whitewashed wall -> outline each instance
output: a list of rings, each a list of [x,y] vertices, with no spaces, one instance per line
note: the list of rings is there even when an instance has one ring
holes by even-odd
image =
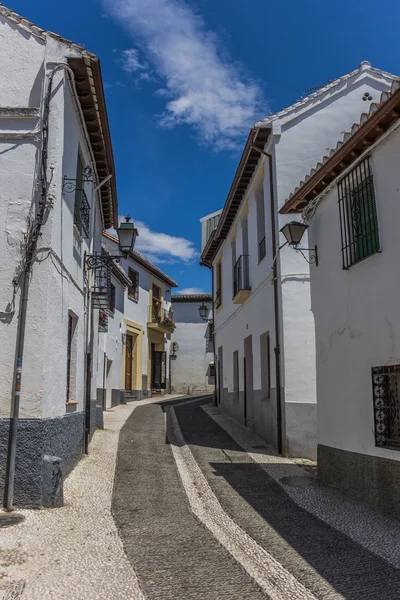
[[[148,369],[149,346],[148,331],[147,327],[150,301],[150,293],[153,283],[157,285],[161,288],[161,294],[163,298],[163,308],[169,310],[171,303],[171,291],[168,285],[136,261],[130,257],[128,259],[122,260],[120,265],[128,277],[130,267],[139,273],[139,296],[137,300],[129,297],[127,290],[125,291],[124,312],[123,318],[143,326],[142,343],[142,374],[148,376],[148,384],[150,384],[151,373],[147,373]],[[111,253],[118,253],[118,244],[104,237],[104,243]],[[164,348],[167,353],[167,360],[169,355],[171,339],[171,335],[164,335]],[[119,386],[122,390],[124,387],[124,382],[120,381]],[[120,358],[122,374],[122,353]],[[123,333],[127,327],[123,324]],[[100,380],[96,383],[100,387]]]
[[[244,339],[252,334],[254,393],[252,401],[254,405],[254,428],[268,440],[273,441],[276,434],[276,393],[274,347],[275,343],[272,274],[274,255],[271,243],[270,202],[268,162],[263,157],[249,185],[234,223],[227,238],[213,263],[214,267],[222,257],[223,287],[222,307],[216,311],[216,348],[223,346],[223,386],[230,395],[233,391],[233,351],[239,350],[240,391],[243,391],[243,373]],[[279,282],[282,375],[286,451],[290,454],[314,458],[316,454],[316,402],[314,321],[310,306],[309,266],[301,255],[288,248],[283,248],[277,259]],[[266,149],[274,158],[274,178],[277,212],[291,192],[329,148],[335,146],[342,130],[349,129],[367,107],[362,98],[366,90],[377,100],[381,91],[390,87],[391,79],[371,72],[364,66],[359,73],[316,99],[310,111],[310,105],[300,107],[296,112],[281,118],[273,123],[271,137]],[[240,256],[242,247],[240,217],[248,210],[251,297],[242,305],[234,305],[232,301],[232,271],[231,240],[236,227],[236,256]],[[257,224],[254,191],[262,177],[264,184],[267,256],[258,264]],[[260,336],[266,332],[270,332],[271,348],[271,399],[265,399],[261,393],[261,373],[265,366],[261,363]],[[243,408],[240,401],[230,399],[226,408],[234,417],[243,420]],[[276,220],[277,231],[294,217],[277,215]],[[302,242],[302,247],[308,247],[307,235]],[[280,234],[279,245],[285,242]]]
[[[48,417],[61,416],[66,413],[66,378],[68,315],[70,311],[78,318],[76,346],[77,350],[76,371],[73,375],[74,397],[78,403],[73,410],[82,411],[84,396],[84,355],[85,341],[84,322],[83,253],[93,249],[95,235],[100,245],[101,220],[99,206],[90,189],[87,196],[92,206],[92,226],[89,240],[81,240],[77,243],[73,225],[73,208],[74,194],[64,195],[62,189],[63,176],[76,177],[78,144],[86,160],[90,162],[82,129],[77,118],[77,110],[63,72],[55,74],[50,109],[49,132],[48,175],[50,181],[49,194],[52,202],[43,225],[31,282],[27,317],[21,393],[21,417]],[[0,416],[9,417],[19,301],[19,290],[16,297],[15,312],[11,318],[4,314],[13,294],[12,280],[21,258],[20,250],[27,227],[27,219],[33,200],[39,200],[35,188],[40,145],[29,137],[24,141],[0,141],[2,156],[0,164],[0,185],[2,192],[0,199],[1,230],[0,241],[0,262],[7,267],[0,270],[0,323],[2,343],[0,353]],[[0,18],[1,22],[0,36],[0,72],[10,85],[1,85],[0,106],[39,107],[43,99],[43,75],[60,62],[66,62],[66,56],[75,52],[50,37],[46,44]],[[38,124],[38,120],[5,119],[0,116],[0,133],[29,131]],[[77,245],[80,252],[80,259],[75,258]]]
[[[209,326],[200,317],[198,308],[203,303],[199,301],[181,302],[183,301],[172,302],[176,326],[173,338],[179,345],[179,350],[176,354],[177,358],[171,362],[172,382],[172,391],[181,393],[191,393],[201,391],[214,393],[214,377],[210,377],[210,363],[214,363],[213,342],[209,338]],[[212,302],[205,302],[211,318],[212,314]]]
[[[318,244],[320,255],[320,267],[311,269],[312,309],[315,317],[317,358],[318,424],[318,442],[324,445],[349,451],[392,459],[400,461],[399,452],[375,447],[373,404],[371,374],[371,367],[400,363],[400,326],[398,304],[400,285],[397,275],[400,250],[398,227],[400,216],[400,175],[398,166],[400,157],[400,130],[398,129],[373,150],[371,162],[374,180],[379,227],[380,244],[382,252],[369,257],[345,271],[342,267],[342,261],[337,186],[333,187],[319,204],[316,212],[310,223],[309,236],[311,241]]]

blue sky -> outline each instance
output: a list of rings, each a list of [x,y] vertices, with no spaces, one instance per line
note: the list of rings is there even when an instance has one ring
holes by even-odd
[[[223,206],[248,131],[254,121],[293,103],[311,86],[320,85],[357,67],[362,60],[369,60],[374,66],[393,73],[400,73],[398,34],[400,4],[394,0],[363,0],[337,0],[333,3],[319,0],[168,0],[71,0],[64,2],[49,0],[10,0],[9,7],[40,26],[82,44],[101,58],[117,173],[117,183],[120,214],[128,213],[140,224],[137,248],[178,281],[181,289],[193,288],[210,292],[210,273],[199,265],[200,239],[199,218]]]

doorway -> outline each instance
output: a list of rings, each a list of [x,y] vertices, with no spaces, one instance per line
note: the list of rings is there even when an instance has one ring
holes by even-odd
[[[127,333],[126,336],[125,361],[125,391],[131,391],[136,388],[136,346],[137,336],[132,334]]]

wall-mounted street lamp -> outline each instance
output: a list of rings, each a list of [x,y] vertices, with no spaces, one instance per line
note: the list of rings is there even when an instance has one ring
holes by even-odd
[[[209,323],[213,321],[213,319],[209,319],[208,317],[209,313],[209,308],[203,303],[199,308],[199,314],[203,321]]]
[[[300,252],[306,261],[310,264],[314,264],[318,267],[318,262],[317,245],[313,248],[299,248],[299,245],[304,234],[304,233],[309,226],[305,224],[297,221],[293,221],[286,224],[280,231],[284,236],[287,241],[281,248],[287,244],[293,248],[296,252]],[[307,258],[303,251],[310,251],[312,254]]]
[[[98,269],[102,267],[108,267],[113,262],[119,263],[123,257],[125,260],[133,249],[138,233],[138,231],[128,215],[125,218],[125,222],[121,223],[117,230],[119,249],[121,254],[117,255],[103,254],[86,255],[85,260],[85,265],[87,270]]]

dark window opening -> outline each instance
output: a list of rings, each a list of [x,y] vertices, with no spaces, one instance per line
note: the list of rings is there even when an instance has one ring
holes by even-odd
[[[373,177],[369,157],[367,157],[347,174],[338,184],[340,221],[343,267],[345,269],[371,255],[379,251],[380,246],[377,213]]]
[[[138,300],[139,296],[139,273],[130,267],[128,270],[128,276],[132,283],[132,284],[128,289],[128,296],[133,299]]]

